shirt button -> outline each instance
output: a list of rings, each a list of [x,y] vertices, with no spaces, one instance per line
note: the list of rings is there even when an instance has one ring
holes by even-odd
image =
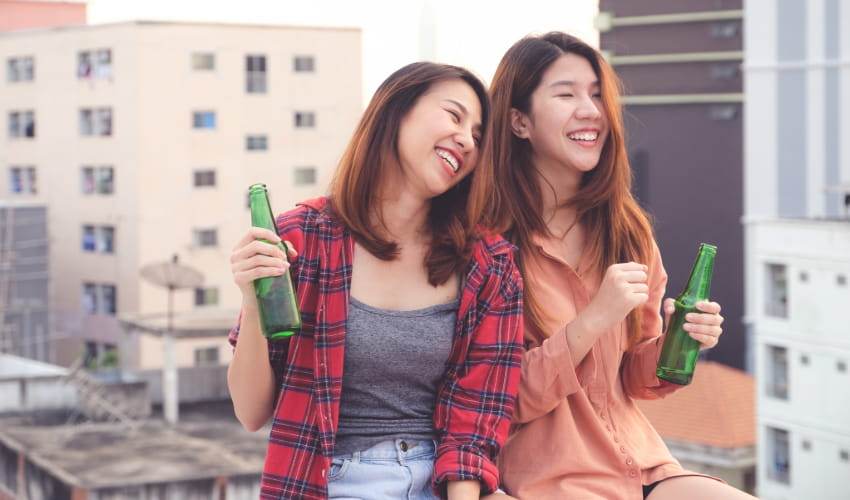
[[[632,469],[629,473],[629,474],[631,477],[635,477],[637,476],[637,472],[633,470]]]
[[[620,450],[622,453],[626,453],[626,450],[624,446],[620,446]]]
[[[626,464],[628,465],[632,465],[633,463],[633,459],[629,458],[626,460]]]
[[[618,437],[614,436],[613,440],[614,440],[615,443],[618,443],[619,441]]]

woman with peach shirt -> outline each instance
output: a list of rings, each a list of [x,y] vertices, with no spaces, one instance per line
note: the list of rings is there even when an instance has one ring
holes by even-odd
[[[634,403],[634,399],[657,399],[681,387],[656,379],[655,366],[662,339],[661,307],[667,279],[648,219],[630,193],[630,170],[626,155],[618,78],[596,50],[580,40],[560,32],[522,38],[504,55],[491,84],[494,136],[481,161],[492,162],[498,191],[492,195],[491,226],[519,248],[517,258],[525,283],[525,345],[520,387],[511,433],[499,459],[504,491],[520,499],[703,500],[754,498],[717,479],[684,470]],[[706,349],[717,345],[723,319],[716,301],[696,304],[701,313],[689,315],[685,327]],[[668,298],[663,305],[668,317],[674,305]]]

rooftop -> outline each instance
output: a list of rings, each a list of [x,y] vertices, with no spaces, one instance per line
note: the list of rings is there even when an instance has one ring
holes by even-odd
[[[29,459],[65,483],[79,488],[94,489],[228,476],[235,476],[261,473],[265,455],[268,429],[252,433],[244,430],[233,415],[230,401],[195,405],[181,405],[181,422],[174,428],[157,419],[148,420],[133,434],[119,424],[98,423],[94,424],[52,425],[42,416],[27,415],[0,419],[0,442],[13,449],[25,453]]]
[[[636,401],[639,407],[664,439],[694,443],[720,448],[732,448],[754,446],[756,442],[755,379],[745,372],[713,361],[702,361],[698,363],[692,384],[662,399]]]

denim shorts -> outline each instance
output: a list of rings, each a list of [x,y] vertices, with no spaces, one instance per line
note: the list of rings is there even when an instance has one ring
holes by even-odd
[[[434,440],[406,440],[396,439],[381,442],[367,449],[335,457],[332,461],[328,477],[329,500],[438,500],[432,490],[431,483],[436,447]]]

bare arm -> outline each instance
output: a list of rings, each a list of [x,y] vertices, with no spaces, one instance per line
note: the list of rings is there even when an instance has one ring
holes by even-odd
[[[289,265],[278,247],[256,240],[262,238],[272,242],[281,241],[274,232],[260,228],[252,228],[237,244],[231,256],[231,264],[234,280],[242,293],[243,299],[238,341],[227,374],[228,385],[236,416],[245,428],[251,431],[256,431],[268,422],[273,413],[275,392],[275,377],[269,360],[268,343],[261,331],[257,303],[252,284],[254,280],[261,277],[281,275],[288,269]]]
[[[464,480],[460,481],[449,481],[447,484],[447,496],[448,500],[475,500],[479,499],[480,493],[480,483],[476,480]]]

